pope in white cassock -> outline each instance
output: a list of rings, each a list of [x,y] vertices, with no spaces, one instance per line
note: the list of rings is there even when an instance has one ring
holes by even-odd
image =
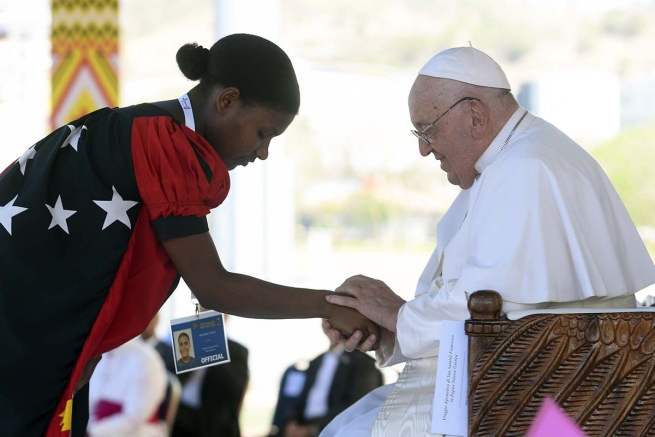
[[[373,391],[337,417],[323,430],[322,437],[394,436],[422,436],[430,434],[441,320],[468,320],[467,300],[470,293],[484,289],[498,291],[503,298],[503,311],[554,308],[628,308],[637,306],[634,293],[655,282],[655,266],[617,193],[595,159],[554,126],[521,108],[510,92],[510,86],[500,66],[477,48],[453,48],[437,54],[421,69],[409,95],[409,111],[422,156],[433,155],[451,183],[463,189],[437,226],[437,246],[418,282],[414,299],[406,303],[382,282],[362,276],[351,277],[337,290],[353,296],[327,296],[331,303],[353,307],[382,327],[382,339],[376,355],[381,366],[407,362],[397,382]],[[353,350],[362,339],[358,332],[345,342],[347,350]],[[374,343],[370,337],[359,344],[359,350],[369,350]]]

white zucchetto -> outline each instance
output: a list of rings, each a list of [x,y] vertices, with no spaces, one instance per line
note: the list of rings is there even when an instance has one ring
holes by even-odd
[[[505,74],[501,68],[493,59],[483,52],[471,47],[458,47],[445,50],[439,53],[429,60],[419,72],[419,75],[450,79],[474,85],[486,87],[505,89],[511,89],[510,85]]]

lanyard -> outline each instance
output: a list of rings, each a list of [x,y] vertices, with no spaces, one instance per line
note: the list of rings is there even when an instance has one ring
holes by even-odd
[[[185,125],[191,130],[195,131],[195,122],[191,104],[190,99],[186,93],[179,97],[178,100],[183,110],[185,118]]]
[[[195,122],[191,104],[190,99],[186,93],[179,97],[178,100],[183,110],[185,118],[185,125],[190,129],[195,131]],[[193,293],[191,293],[191,302],[195,307],[196,318],[199,318],[199,302]]]
[[[199,305],[199,301],[198,300],[195,296],[193,292],[191,292],[191,297],[190,299],[192,304],[195,305],[195,313],[196,319],[198,319],[200,315]]]

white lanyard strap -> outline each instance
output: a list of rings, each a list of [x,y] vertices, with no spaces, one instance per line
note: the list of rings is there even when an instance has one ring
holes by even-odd
[[[178,100],[183,110],[185,118],[185,125],[191,130],[195,131],[195,122],[191,104],[190,99],[186,93],[179,97]]]

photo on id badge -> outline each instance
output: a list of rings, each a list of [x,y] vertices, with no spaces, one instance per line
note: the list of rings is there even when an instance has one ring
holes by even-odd
[[[175,360],[176,373],[178,374],[210,366],[226,363],[230,361],[224,324],[223,314],[215,311],[200,312],[198,316],[192,316],[171,320],[171,330]]]

